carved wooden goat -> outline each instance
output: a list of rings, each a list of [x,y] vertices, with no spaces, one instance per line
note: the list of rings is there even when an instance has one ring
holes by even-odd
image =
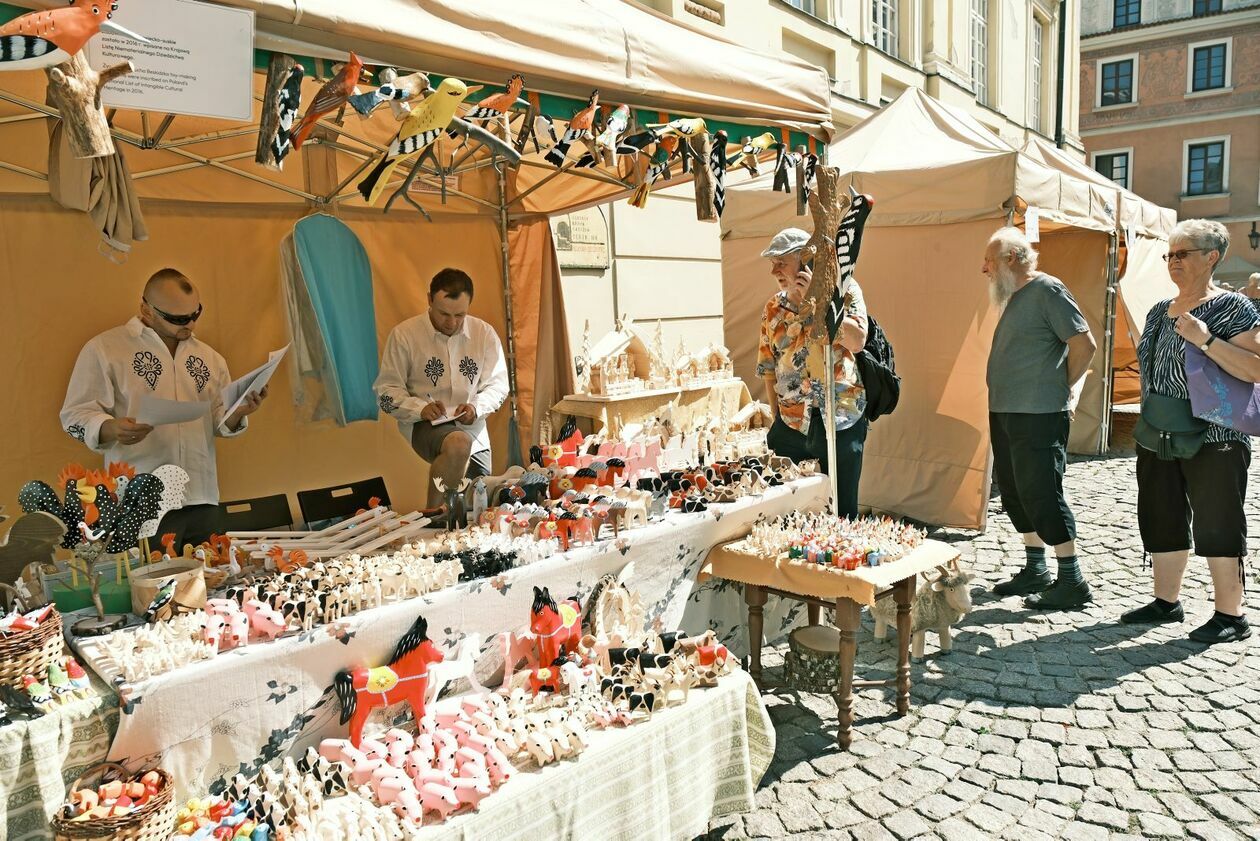
[[[468,527],[468,516],[465,498],[465,492],[471,481],[467,478],[463,479],[457,487],[448,488],[441,477],[434,477],[433,481],[436,488],[444,497],[443,507],[445,508],[446,524],[448,529],[464,528]]]

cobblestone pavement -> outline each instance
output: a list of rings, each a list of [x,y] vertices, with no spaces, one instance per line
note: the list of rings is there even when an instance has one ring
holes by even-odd
[[[1192,558],[1183,593],[1187,622],[1159,628],[1121,626],[1115,619],[1123,610],[1149,601],[1151,587],[1136,530],[1136,490],[1132,455],[1073,462],[1066,480],[1078,522],[1080,555],[1096,601],[1087,610],[1066,614],[1029,614],[1017,598],[997,599],[986,590],[1023,562],[1022,542],[994,499],[986,535],[944,531],[933,536],[956,543],[987,586],[975,593],[975,609],[956,629],[953,653],[941,656],[930,633],[926,659],[913,665],[912,712],[903,719],[891,718],[893,690],[867,690],[855,700],[856,729],[851,753],[839,753],[835,747],[836,707],[830,696],[780,692],[765,698],[777,730],[777,755],[758,792],[756,812],[715,822],[707,838],[1008,839],[1111,839],[1185,837],[1223,841],[1260,837],[1260,638],[1209,649],[1184,639],[1188,631],[1211,616],[1206,563]],[[891,678],[896,663],[893,643],[873,641],[869,616],[858,638],[858,674]],[[1250,535],[1260,534],[1260,460],[1251,469]],[[778,667],[785,645],[768,653],[764,663]],[[1255,592],[1255,570],[1249,570],[1249,589]]]

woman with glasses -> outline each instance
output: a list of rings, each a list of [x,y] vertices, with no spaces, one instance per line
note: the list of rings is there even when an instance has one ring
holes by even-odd
[[[1246,639],[1252,634],[1243,610],[1243,560],[1247,554],[1244,503],[1251,454],[1249,436],[1223,426],[1196,421],[1190,412],[1185,360],[1186,344],[1194,344],[1229,374],[1249,382],[1260,382],[1260,317],[1247,297],[1217,287],[1212,275],[1229,248],[1227,228],[1215,221],[1198,219],[1179,222],[1171,235],[1166,263],[1179,294],[1150,309],[1138,348],[1143,408],[1137,432],[1138,521],[1144,547],[1152,556],[1155,600],[1122,615],[1121,621],[1130,624],[1161,624],[1185,620],[1179,595],[1193,537],[1194,553],[1207,558],[1215,601],[1214,616],[1189,634],[1190,640],[1210,644]]]
[[[104,456],[106,465],[124,461],[142,474],[171,463],[184,469],[189,476],[184,507],[166,514],[157,534],[175,533],[177,546],[198,545],[221,528],[214,436],[235,436],[246,430],[247,416],[258,408],[267,391],[247,395],[238,407],[224,407],[220,394],[231,380],[226,362],[218,352],[194,336],[194,328],[204,311],[197,290],[184,275],[173,269],[162,269],[147,281],[136,317],[91,339],[79,353],[59,418],[67,434]],[[141,406],[145,397],[206,404],[203,415],[197,420],[176,424],[151,425],[144,422]]]

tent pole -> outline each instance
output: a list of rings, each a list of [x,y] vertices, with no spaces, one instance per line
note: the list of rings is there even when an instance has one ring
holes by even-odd
[[[506,162],[496,166],[498,191],[499,224],[501,237],[501,256],[504,293],[506,342],[506,359],[509,381],[509,396],[510,416],[509,420],[508,463],[514,465],[523,463],[523,459],[518,422],[516,348],[514,328],[513,302],[508,237],[508,218],[506,184]]]
[[[1119,252],[1118,245],[1118,234],[1113,230],[1109,236],[1108,261],[1107,265],[1108,271],[1104,316],[1103,375],[1100,454],[1107,452],[1110,443],[1112,395],[1114,380],[1113,362],[1115,341],[1115,324],[1117,297]]]
[[[824,351],[824,406],[823,419],[825,424],[828,468],[827,474],[829,479],[831,506],[832,513],[839,516],[838,505],[837,460],[835,418],[835,380],[834,347],[827,330],[823,330]]]

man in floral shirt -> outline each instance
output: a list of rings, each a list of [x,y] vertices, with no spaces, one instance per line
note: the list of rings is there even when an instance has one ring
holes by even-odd
[[[824,471],[828,469],[826,434],[822,413],[825,406],[823,349],[817,341],[812,345],[806,340],[814,318],[825,318],[825,308],[819,308],[816,314],[805,310],[805,293],[812,278],[812,268],[801,264],[800,253],[809,240],[808,232],[790,227],[776,235],[761,256],[771,259],[771,273],[780,289],[765,305],[761,327],[757,372],[765,382],[775,419],[768,435],[768,446],[776,453],[796,460],[817,459]],[[833,343],[835,388],[836,472],[838,515],[856,517],[864,443],[869,423],[865,416],[866,396],[854,357],[865,346],[868,322],[862,291],[854,279],[844,291],[844,318]]]

